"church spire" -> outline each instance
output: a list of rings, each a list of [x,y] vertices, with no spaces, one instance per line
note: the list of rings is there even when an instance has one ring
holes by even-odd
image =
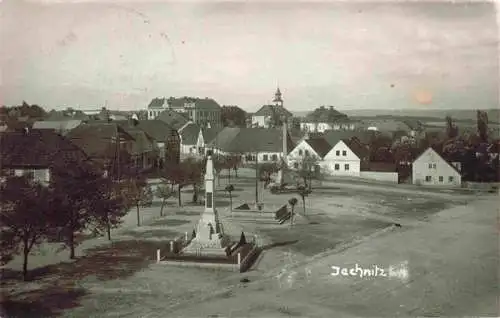
[[[278,106],[283,106],[282,94],[278,85],[273,102]]]

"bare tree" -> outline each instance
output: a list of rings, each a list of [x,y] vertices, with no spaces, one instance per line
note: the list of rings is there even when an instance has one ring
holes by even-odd
[[[230,211],[232,211],[232,193],[234,190],[234,186],[230,184],[225,187],[225,192],[226,190],[229,194],[230,200]]]
[[[288,202],[292,208],[291,213],[291,224],[295,223],[294,222],[294,218],[295,214],[294,210],[296,205],[298,202],[297,198],[293,197],[289,199]]]

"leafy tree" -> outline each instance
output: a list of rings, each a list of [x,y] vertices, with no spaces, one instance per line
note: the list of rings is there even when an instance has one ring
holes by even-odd
[[[195,158],[189,158],[182,162],[181,165],[182,172],[184,176],[184,180],[186,184],[191,184],[193,188],[193,193],[192,202],[198,202],[198,196],[199,186],[202,180],[203,170],[204,165],[203,164],[204,161],[193,159]]]
[[[2,194],[0,197],[1,206],[0,221],[0,225],[2,229],[2,262],[4,263],[12,259],[12,255],[17,253],[21,250],[23,257],[23,278],[27,281],[27,270],[29,254],[33,247],[42,243],[47,236],[54,216],[50,212],[50,192],[48,188],[38,183],[31,182],[24,177],[12,177],[7,179],[1,187]]]
[[[304,216],[306,212],[305,201],[305,197],[306,197],[310,194],[310,190],[305,186],[302,185],[298,187],[298,193],[301,197],[303,204],[303,206]]]
[[[452,139],[457,137],[458,135],[458,129],[455,124],[454,124],[452,119],[451,116],[446,116],[445,121],[446,119],[446,131],[448,139]]]
[[[225,127],[245,127],[246,125],[246,112],[240,108],[236,106],[228,105],[224,105],[221,109],[221,119],[224,126]]]
[[[125,180],[126,184],[126,194],[131,206],[136,206],[137,226],[140,226],[140,207],[146,207],[151,206],[153,199],[153,194],[152,190],[150,186],[147,182],[147,179],[140,175],[135,176],[137,177],[132,177]]]
[[[289,199],[288,202],[292,208],[291,215],[291,224],[293,224],[294,220],[295,213],[294,211],[295,207],[298,202],[297,198],[293,197]]]
[[[185,173],[181,165],[183,163],[180,163],[176,165],[167,165],[165,170],[163,173],[163,177],[167,180],[171,182],[172,184],[177,186],[178,202],[179,207],[182,206],[181,193],[182,188],[184,187],[186,178],[185,177]]]
[[[264,187],[268,187],[267,186],[271,181],[271,176],[273,173],[277,173],[279,169],[279,167],[278,163],[272,162],[267,162],[260,165],[259,166],[259,172],[260,180],[264,182]]]
[[[122,223],[122,219],[128,212],[130,203],[127,196],[125,183],[115,183],[110,179],[105,179],[100,186],[100,196],[96,198],[92,202],[91,213],[95,221],[95,231],[98,232],[105,229],[108,240],[111,240],[111,229],[116,228]]]
[[[481,142],[487,142],[488,140],[488,117],[486,112],[485,111],[477,110],[477,129],[479,137]]]
[[[214,168],[216,175],[218,186],[220,186],[220,172],[224,169],[226,160],[225,159],[225,158],[226,157],[217,155],[212,157],[213,158],[213,162]]]
[[[315,170],[318,163],[318,158],[315,156],[307,155],[303,157],[302,158],[299,167],[298,173],[299,177],[303,179],[303,185],[310,189],[312,188],[312,181],[313,177],[318,177],[320,176],[316,176],[316,170]]]
[[[174,194],[171,188],[166,183],[162,184],[161,184],[157,186],[155,194],[156,194],[156,196],[162,199],[162,202],[160,212],[160,216],[163,216],[163,212],[167,199],[168,199],[174,195]]]
[[[53,233],[62,238],[64,245],[70,249],[70,258],[75,259],[75,247],[78,243],[75,239],[75,234],[86,229],[90,225],[95,218],[92,210],[95,203],[102,201],[102,183],[106,181],[102,173],[87,163],[75,161],[69,163],[66,157],[64,166],[56,162],[52,175],[51,187],[53,196],[52,207],[58,217]]]
[[[232,212],[232,193],[234,190],[234,186],[231,184],[230,184],[225,187],[225,192],[226,190],[229,194],[230,200],[230,209]]]

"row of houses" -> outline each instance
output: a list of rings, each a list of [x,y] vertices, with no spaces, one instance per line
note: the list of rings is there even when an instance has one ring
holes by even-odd
[[[292,169],[299,169],[304,157],[315,157],[317,167],[324,175],[358,177],[387,181],[398,182],[398,172],[395,164],[370,162],[368,142],[364,134],[351,134],[350,138],[333,130],[320,137],[307,135],[295,143],[288,133],[284,134],[282,129],[258,128],[202,128],[192,122],[172,121],[172,126],[161,120],[127,121],[79,123],[74,122],[62,123],[39,122],[34,124],[31,130],[6,132],[2,133],[2,167],[17,170],[28,170],[39,178],[47,178],[46,167],[63,149],[81,149],[87,158],[104,165],[119,153],[129,154],[134,166],[146,169],[159,165],[174,154],[181,159],[192,156],[201,157],[209,150],[222,155],[241,155],[242,163],[267,162],[277,162],[283,158]],[[461,182],[460,166],[449,163],[433,150],[429,148],[412,163],[412,183],[426,185],[458,186]],[[66,140],[70,144],[65,144],[62,140]],[[27,155],[31,150],[35,153]]]
[[[22,129],[8,130],[0,133],[1,165],[2,173],[27,174],[46,182],[50,175],[49,171],[56,163],[66,165],[65,161],[56,161],[61,158],[65,158],[69,149],[72,153],[77,152],[80,160],[89,160],[94,164],[103,169],[105,173],[114,172],[122,163],[126,163],[126,167],[144,170],[162,166],[167,162],[178,161],[180,156],[180,140],[177,130],[160,120],[144,121],[135,120],[78,122],[72,121],[45,121],[35,122],[32,127],[26,127]]]
[[[354,132],[350,134],[331,131],[320,137],[306,135],[295,144],[289,134],[283,134],[281,129],[257,128],[226,128],[218,130],[195,129],[189,134],[192,138],[189,145],[182,145],[182,147],[192,147],[193,151],[186,155],[201,156],[209,150],[216,154],[227,155],[240,155],[243,163],[266,162],[278,162],[283,159],[291,169],[300,169],[305,156],[315,158],[317,168],[323,175],[332,176],[359,177],[397,183],[400,181],[398,167],[395,163],[370,162],[368,135],[360,132]],[[419,155],[411,164],[412,172],[410,182],[423,185],[440,185],[450,187],[460,186],[461,182],[460,166],[455,163],[449,163],[430,147]],[[185,136],[188,130],[179,134]]]

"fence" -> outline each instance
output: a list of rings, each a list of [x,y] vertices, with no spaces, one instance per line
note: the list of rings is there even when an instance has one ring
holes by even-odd
[[[374,180],[386,182],[397,183],[399,182],[399,177],[397,172],[387,172],[367,171],[362,171],[361,170],[360,175],[361,178]]]
[[[485,183],[477,182],[463,182],[462,185],[463,189],[464,188],[475,190],[485,190],[485,191],[493,189],[496,187],[496,189],[499,189],[500,187],[500,183],[498,182],[483,182]]]

